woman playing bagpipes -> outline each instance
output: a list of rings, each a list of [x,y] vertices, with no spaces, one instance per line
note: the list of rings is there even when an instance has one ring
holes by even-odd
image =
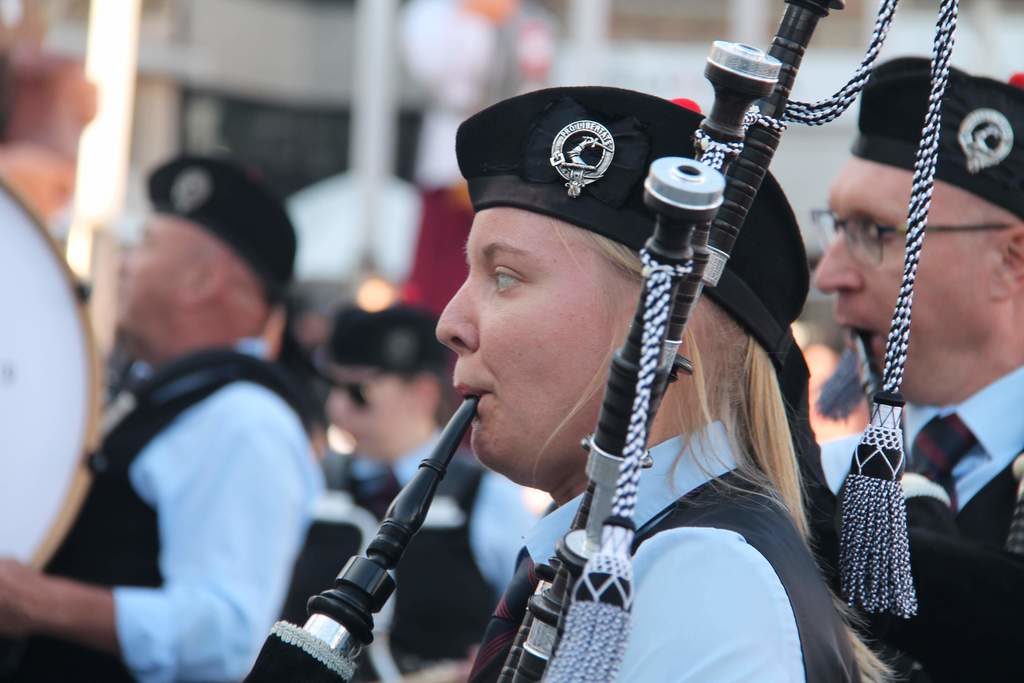
[[[470,274],[441,317],[437,336],[459,355],[454,377],[460,393],[481,396],[471,438],[474,451],[486,465],[518,483],[546,490],[558,505],[527,538],[521,565],[485,636],[471,681],[495,680],[532,590],[533,566],[548,562],[571,523],[588,482],[587,455],[580,445],[598,420],[610,359],[626,337],[641,290],[643,267],[639,253],[656,224],[643,199],[644,176],[654,158],[694,155],[690,140],[702,117],[672,102],[634,92],[605,88],[561,88],[530,93],[497,104],[463,123],[458,135],[458,156],[477,214],[466,248]],[[763,184],[717,287],[707,289],[692,313],[681,351],[693,367],[668,386],[649,430],[650,464],[641,474],[636,492],[631,629],[616,679],[632,681],[855,681],[883,679],[884,667],[856,637],[835,605],[808,547],[798,467],[777,373],[789,354],[799,353],[788,330],[804,305],[808,287],[808,265],[795,218],[779,186],[769,176]],[[587,141],[580,160],[569,153]]]

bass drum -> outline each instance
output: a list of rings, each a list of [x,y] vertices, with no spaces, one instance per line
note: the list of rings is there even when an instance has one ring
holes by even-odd
[[[91,481],[83,457],[97,444],[101,391],[101,369],[84,305],[60,250],[34,215],[7,186],[0,184],[0,321],[0,477],[3,493],[0,497],[0,557],[11,557],[40,568],[47,562],[74,521]]]

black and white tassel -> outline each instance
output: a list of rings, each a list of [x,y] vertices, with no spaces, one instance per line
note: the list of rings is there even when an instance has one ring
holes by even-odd
[[[897,396],[880,392],[874,397],[870,423],[853,455],[853,467],[845,482],[841,497],[842,523],[840,565],[843,592],[851,603],[871,613],[887,612],[908,618],[916,613],[917,603],[912,581],[904,495],[900,482],[905,466],[901,418],[903,401]]]
[[[840,565],[842,586],[849,603],[870,613],[885,612],[904,617],[916,614],[917,602],[911,573],[905,504],[899,479],[904,467],[901,416],[903,400],[899,393],[909,345],[911,314],[914,287],[931,200],[938,154],[942,101],[947,84],[958,10],[958,0],[943,0],[939,12],[931,68],[932,84],[921,142],[916,156],[908,221],[903,278],[887,342],[882,391],[874,396],[870,424],[853,456],[851,472],[843,490]]]

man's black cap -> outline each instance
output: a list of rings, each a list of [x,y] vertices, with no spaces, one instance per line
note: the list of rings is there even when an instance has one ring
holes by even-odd
[[[972,76],[952,67],[943,104],[936,178],[968,191],[1024,218],[1024,89],[988,78]],[[915,156],[924,123],[930,89],[930,62],[925,58],[908,57],[893,60],[876,67],[863,92],[859,120],[860,134],[853,146],[853,154],[864,159],[913,171]]]
[[[280,297],[292,279],[296,249],[296,234],[282,204],[255,174],[228,160],[196,156],[181,156],[162,165],[151,174],[148,182],[150,199],[155,211],[181,217],[206,229],[229,245],[253,270],[262,280],[271,299]]]
[[[330,362],[337,365],[367,367],[400,374],[410,374],[425,371],[441,373],[447,370],[449,362],[448,352],[437,340],[435,334],[437,319],[423,310],[401,305],[370,313],[358,307],[345,308],[336,315],[327,350]]]
[[[476,211],[499,206],[516,207],[554,217],[639,250],[654,230],[654,215],[643,205],[643,184],[650,162],[664,156],[695,157],[692,138],[702,116],[665,99],[631,91],[601,87],[578,87],[541,90],[508,99],[480,112],[463,123],[457,135],[457,156]],[[792,342],[789,327],[802,310],[809,288],[808,264],[798,224],[778,183],[768,174],[751,209],[718,287],[705,289],[708,295],[743,325],[780,365]],[[581,187],[578,196],[570,196],[572,172],[578,162],[605,172]]]

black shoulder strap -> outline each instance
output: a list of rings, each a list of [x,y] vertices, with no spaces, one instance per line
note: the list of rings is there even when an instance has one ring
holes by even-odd
[[[162,367],[133,391],[134,407],[105,437],[100,450],[104,460],[103,467],[125,468],[142,448],[183,412],[225,386],[238,381],[254,382],[270,390],[285,400],[301,419],[301,395],[285,372],[273,364],[243,353],[225,349],[196,352]]]
[[[682,527],[701,527],[725,529],[737,532],[772,565],[790,599],[801,641],[806,679],[809,683],[855,681],[859,679],[850,641],[815,561],[792,521],[781,504],[762,494],[735,474],[731,473],[707,483],[676,502],[638,530],[636,545],[662,531]]]
[[[249,381],[265,387],[282,398],[301,416],[302,412],[301,392],[285,370],[277,365],[251,355],[228,349],[213,349],[197,352],[171,362],[160,368],[134,392],[140,406],[147,403],[153,406],[164,405],[183,396],[207,390],[219,388],[236,381]]]

